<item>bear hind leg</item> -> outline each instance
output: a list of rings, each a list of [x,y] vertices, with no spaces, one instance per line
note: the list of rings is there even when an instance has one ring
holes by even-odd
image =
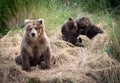
[[[49,46],[45,52],[43,52],[43,53],[41,57],[40,56],[41,59],[40,64],[39,64],[42,69],[51,68],[50,65],[51,57],[51,53],[49,48]]]
[[[16,64],[21,65],[22,65],[22,57],[20,55],[16,57],[15,60]]]

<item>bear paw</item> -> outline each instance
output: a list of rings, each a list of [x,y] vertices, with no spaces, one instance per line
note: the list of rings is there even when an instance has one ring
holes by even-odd
[[[30,67],[22,67],[22,69],[28,72],[31,71]]]
[[[46,69],[46,64],[43,60],[39,65],[40,68],[42,69]]]

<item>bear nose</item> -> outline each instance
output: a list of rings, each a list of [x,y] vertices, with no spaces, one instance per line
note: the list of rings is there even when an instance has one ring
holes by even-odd
[[[74,27],[74,30],[78,30],[78,28],[76,27]]]
[[[35,37],[35,33],[30,34],[33,36],[31,37]]]

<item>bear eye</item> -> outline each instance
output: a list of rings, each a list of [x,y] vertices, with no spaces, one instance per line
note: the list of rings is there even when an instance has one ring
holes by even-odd
[[[36,31],[38,28],[35,28]]]
[[[32,29],[33,28],[28,29],[31,31]]]

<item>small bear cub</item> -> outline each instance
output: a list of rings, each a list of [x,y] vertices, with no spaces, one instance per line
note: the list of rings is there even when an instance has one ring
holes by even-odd
[[[78,40],[79,33],[77,32],[78,28],[76,21],[75,22],[72,18],[68,18],[70,19],[64,24],[63,25],[61,29],[62,37],[62,39],[66,41],[71,43],[76,46],[83,46],[81,45],[82,41],[80,37]]]
[[[76,20],[76,21],[78,28],[77,33],[82,34],[80,35],[85,35],[90,39],[94,38],[98,33],[103,33],[103,32],[99,27],[92,23],[90,19],[87,17],[83,17]]]
[[[94,38],[97,34],[102,33],[104,32],[99,28],[99,27],[92,23],[90,19],[87,17],[82,17],[80,18],[75,21],[71,18],[69,18],[69,20],[64,24],[63,25],[61,31],[63,40],[64,40],[71,43],[76,46],[83,46],[82,43],[82,39],[78,36],[83,35],[87,36],[90,40],[91,39]]]

